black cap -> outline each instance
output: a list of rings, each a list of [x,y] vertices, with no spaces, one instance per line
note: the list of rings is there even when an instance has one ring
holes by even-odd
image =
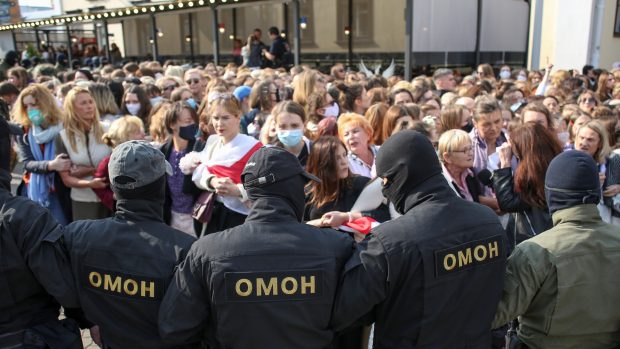
[[[241,175],[244,187],[258,187],[275,183],[297,175],[301,175],[311,180],[321,182],[319,178],[305,171],[296,156],[282,148],[271,146],[266,147],[262,147],[253,154],[248,161]]]

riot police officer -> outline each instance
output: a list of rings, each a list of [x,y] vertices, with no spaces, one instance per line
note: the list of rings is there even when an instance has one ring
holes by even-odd
[[[362,317],[361,322],[375,322],[374,348],[489,348],[491,344],[490,328],[501,294],[506,257],[505,236],[501,225],[495,214],[484,206],[463,200],[455,195],[444,178],[434,148],[426,137],[414,130],[405,130],[393,135],[382,146],[376,158],[377,175],[383,179],[383,193],[403,216],[383,224],[373,230],[370,238],[366,239],[367,249],[349,263],[343,277],[343,284],[337,297],[332,323],[336,329],[344,328]]]
[[[49,255],[41,247],[42,238],[49,233],[61,229],[58,224],[47,210],[25,197],[13,197],[10,192],[11,174],[9,170],[10,146],[9,133],[15,135],[20,128],[11,127],[4,118],[0,118],[0,289],[0,348],[73,348],[82,348],[80,333],[76,323],[68,318],[59,322],[60,307],[57,300],[62,302],[64,306],[77,307],[78,305],[73,299],[69,274],[56,274],[56,264],[49,264]]]
[[[142,141],[129,141],[117,146],[110,157],[109,174],[111,186],[117,201],[115,216],[107,219],[78,221],[66,226],[62,234],[48,235],[47,240],[63,246],[68,252],[79,302],[87,318],[99,326],[104,348],[171,348],[162,342],[157,330],[157,314],[167,285],[173,274],[175,266],[182,261],[195,239],[163,223],[163,212],[165,185],[165,175],[171,171],[170,165],[159,150]]]
[[[330,345],[333,335],[328,325],[338,279],[344,264],[353,252],[354,242],[348,235],[328,229],[323,230],[301,223],[304,206],[304,185],[307,179],[319,180],[312,175],[305,172],[294,155],[279,147],[262,147],[250,158],[242,174],[242,179],[249,198],[254,202],[245,224],[218,233],[206,236],[196,242],[177,271],[160,310],[160,332],[164,340],[174,343],[191,342],[202,338],[212,348],[324,348]]]

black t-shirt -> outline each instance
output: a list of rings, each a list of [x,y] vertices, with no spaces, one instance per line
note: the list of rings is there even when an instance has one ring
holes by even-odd
[[[283,38],[282,38],[278,36],[272,43],[269,52],[273,55],[275,56],[276,60],[281,60],[283,55],[287,51],[286,44]]]

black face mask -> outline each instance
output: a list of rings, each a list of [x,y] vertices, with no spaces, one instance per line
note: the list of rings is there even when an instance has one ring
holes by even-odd
[[[461,129],[466,132],[469,133],[473,128],[473,124],[471,120],[469,121],[468,121],[467,125],[463,126]]]
[[[186,126],[180,127],[179,130],[179,136],[183,139],[190,141],[196,139],[199,131],[198,124],[194,124]]]

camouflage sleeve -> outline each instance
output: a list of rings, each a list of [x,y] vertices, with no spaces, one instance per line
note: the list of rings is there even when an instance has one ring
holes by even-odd
[[[553,267],[545,261],[543,249],[537,245],[526,241],[517,246],[517,247],[508,259],[503,289],[501,299],[494,319],[492,324],[492,328],[497,328],[525,313],[529,307],[533,299],[540,289],[548,274],[552,271]]]

